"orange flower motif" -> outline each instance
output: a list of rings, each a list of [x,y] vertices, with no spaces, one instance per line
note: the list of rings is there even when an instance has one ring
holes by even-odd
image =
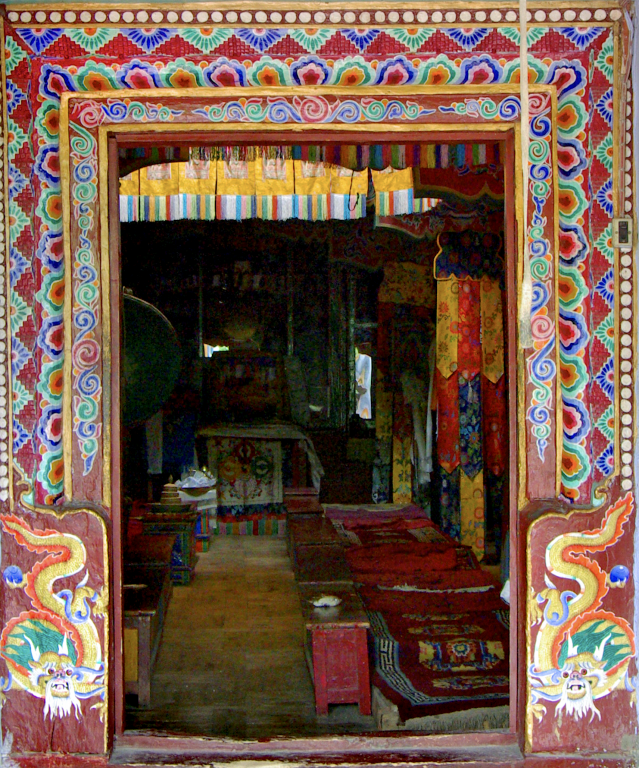
[[[91,73],[82,78],[82,84],[87,91],[99,91],[110,90],[112,87],[107,78],[98,73]]]
[[[572,387],[578,380],[579,376],[578,371],[575,365],[571,363],[562,363],[560,367],[560,375],[562,383],[567,387]]]
[[[438,65],[433,67],[429,70],[427,78],[425,82],[426,85],[443,85],[448,83],[450,78],[450,73],[447,68],[442,65]]]
[[[48,214],[52,220],[59,220],[62,216],[62,199],[60,195],[50,195],[47,201],[46,205]]]
[[[179,69],[169,78],[172,85],[177,88],[182,88],[197,87],[197,82],[195,76],[191,73],[181,69]]]
[[[56,485],[62,481],[64,476],[64,463],[62,458],[54,460],[51,464],[51,467],[48,473],[48,478],[52,486]]]
[[[282,84],[280,80],[279,73],[274,69],[269,67],[265,67],[258,73],[257,78],[262,86],[278,86]]]

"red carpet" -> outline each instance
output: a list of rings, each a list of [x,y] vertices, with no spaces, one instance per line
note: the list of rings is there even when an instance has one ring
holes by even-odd
[[[508,607],[499,598],[500,586],[490,574],[481,569],[471,549],[461,546],[425,519],[371,518],[367,512],[362,517],[342,516],[333,520],[336,528],[350,545],[345,553],[371,622],[373,662],[373,682],[387,699],[397,706],[402,720],[506,704],[509,697],[509,650]]]

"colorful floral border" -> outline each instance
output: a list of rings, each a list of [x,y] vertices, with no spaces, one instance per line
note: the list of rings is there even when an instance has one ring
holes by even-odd
[[[28,477],[37,470],[36,497],[50,504],[62,491],[62,455],[59,375],[62,363],[62,263],[58,258],[61,233],[59,178],[56,168],[58,105],[61,92],[111,89],[283,85],[468,85],[518,82],[518,30],[514,27],[459,28],[437,27],[357,29],[347,28],[115,28],[100,26],[92,30],[69,26],[12,29],[7,36],[8,91],[15,106],[10,112],[11,159],[18,185],[27,158],[30,121],[33,117],[36,178],[32,187],[36,229],[32,229],[28,205],[16,204],[11,239],[26,244],[32,236],[41,266],[38,276],[37,343],[34,350],[24,340],[30,301],[14,290],[11,305],[16,308],[13,352],[17,362],[14,382],[30,418],[14,420],[14,448],[18,463]],[[536,82],[557,84],[557,111],[560,233],[559,241],[560,363],[564,420],[562,494],[579,504],[591,503],[592,485],[610,476],[614,469],[614,422],[605,421],[614,400],[614,355],[608,348],[615,331],[608,272],[612,184],[608,161],[612,135],[611,87],[613,39],[610,27],[533,27],[529,34],[531,74]],[[548,461],[555,358],[552,292],[553,238],[533,220],[532,240],[535,277],[536,349],[527,369],[536,392],[527,415],[540,461]],[[81,253],[75,253],[77,277],[82,279],[82,291],[75,291],[75,330],[82,333],[81,355],[74,349],[74,429],[81,446],[84,473],[91,475],[98,452],[100,382],[95,377],[96,332],[91,315],[98,288],[97,277],[81,267]],[[476,98],[450,118],[478,120],[489,102]],[[550,193],[553,180],[538,178],[531,183],[532,211]],[[253,119],[251,98],[239,100],[226,117],[239,120]],[[38,379],[35,393],[22,380],[34,354]],[[551,150],[546,137],[536,137],[530,152]],[[264,106],[266,120],[292,119]],[[391,106],[378,112],[378,119],[393,119]],[[27,258],[25,247],[16,247],[16,264]],[[91,164],[78,162],[78,173]],[[313,117],[297,114],[299,123]],[[101,494],[98,482],[94,490],[97,501]],[[544,119],[536,121],[543,132]]]

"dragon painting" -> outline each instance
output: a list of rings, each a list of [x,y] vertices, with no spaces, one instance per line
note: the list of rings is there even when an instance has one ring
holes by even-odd
[[[531,708],[540,721],[547,710],[541,700],[556,702],[555,713],[558,717],[564,712],[575,719],[601,717],[595,701],[622,687],[630,691],[634,690],[628,672],[629,663],[634,653],[634,633],[627,621],[602,608],[604,599],[611,587],[625,586],[630,571],[624,566],[615,566],[608,574],[587,553],[602,552],[619,540],[633,508],[632,497],[628,495],[607,509],[599,529],[580,532],[568,532],[555,537],[546,548],[546,588],[532,598],[532,625],[540,624],[533,650],[533,662],[529,669]],[[551,580],[550,576],[571,580],[575,585],[573,589],[560,590]]]
[[[88,585],[90,577],[86,565],[86,548],[76,535],[50,530],[32,529],[25,520],[13,515],[4,515],[0,517],[4,530],[29,551],[45,557],[35,563],[29,572],[23,575],[19,567],[11,565],[4,569],[3,576],[8,587],[23,590],[31,602],[32,609],[22,612],[7,623],[0,637],[0,654],[7,664],[9,674],[2,687],[4,691],[17,687],[44,700],[44,717],[64,717],[73,713],[78,720],[82,715],[81,700],[97,696],[101,698],[97,706],[102,718],[105,695],[105,665],[103,660],[100,639],[92,617],[104,616],[107,599],[105,588],[99,594]],[[56,589],[56,582],[84,573],[74,588]]]

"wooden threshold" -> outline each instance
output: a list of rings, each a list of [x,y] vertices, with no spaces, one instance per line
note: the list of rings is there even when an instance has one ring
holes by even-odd
[[[438,765],[455,763],[486,766],[512,766],[523,765],[523,755],[519,747],[516,733],[501,731],[461,734],[409,735],[405,732],[364,735],[285,739],[274,738],[256,741],[236,741],[227,739],[197,738],[172,734],[161,734],[128,731],[116,738],[110,761],[110,765],[169,765],[246,761],[300,762],[311,763],[315,766],[343,764],[408,765]]]

